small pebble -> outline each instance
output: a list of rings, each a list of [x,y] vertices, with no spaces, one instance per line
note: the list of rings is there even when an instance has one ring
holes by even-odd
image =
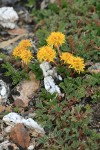
[[[28,150],[34,150],[34,145],[30,145],[28,148]]]
[[[11,128],[13,127],[9,126],[4,129],[4,130],[6,133],[10,133],[11,132]]]
[[[36,115],[36,113],[29,113],[28,117],[30,118],[34,118]]]
[[[0,142],[3,141],[3,137],[1,133],[0,136]]]

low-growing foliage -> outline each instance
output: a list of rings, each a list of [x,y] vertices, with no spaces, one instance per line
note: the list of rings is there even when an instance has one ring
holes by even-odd
[[[29,67],[34,74],[36,75],[36,79],[40,80],[43,79],[43,74],[38,62],[37,62],[33,64],[31,63],[30,62]]]
[[[69,101],[65,100],[67,99],[62,99],[56,96],[56,94],[51,95],[44,90],[42,90],[42,91],[40,94],[40,102],[37,103],[37,110],[36,112],[38,121],[43,125],[46,132],[46,135],[39,140],[40,143],[43,144],[44,149],[49,150],[49,149],[60,150],[73,150],[80,149],[84,150],[89,149],[94,150],[98,150],[98,149],[97,141],[99,137],[99,133],[98,135],[95,130],[90,130],[88,125],[90,124],[91,120],[91,111],[92,111],[89,105],[84,106],[79,104],[76,104],[77,102],[76,98],[75,100],[74,98]]]
[[[62,65],[66,64],[66,69],[70,69],[68,68],[74,69],[74,71],[80,74],[82,71],[83,73],[85,68],[84,59],[80,57],[76,57],[72,54],[67,52],[61,52],[61,48],[60,48],[65,42],[65,35],[61,32],[52,32],[46,40],[47,42],[47,46],[43,46],[39,49],[37,53],[37,57],[38,61],[42,62],[45,61],[49,62],[53,62],[53,63],[58,65],[59,63],[55,61],[58,60],[62,63]]]
[[[35,74],[37,79],[41,80],[43,77],[42,71],[39,66],[42,61],[48,61],[53,66],[57,68],[57,73],[61,76],[63,80],[59,83],[58,83],[62,93],[62,96],[57,96],[57,93],[52,94],[48,93],[45,89],[41,89],[39,96],[39,101],[36,101],[36,118],[41,124],[44,128],[46,132],[45,136],[39,139],[39,141],[41,148],[39,149],[48,150],[99,150],[98,141],[100,134],[97,133],[96,130],[90,129],[92,119],[92,112],[91,105],[96,104],[100,99],[100,73],[95,74],[88,71],[88,63],[95,63],[100,61],[99,34],[100,36],[99,22],[98,22],[100,10],[99,12],[99,5],[98,1],[93,0],[89,0],[84,1],[80,0],[74,1],[68,1],[64,0],[60,1],[58,5],[54,4],[49,4],[46,9],[40,10],[36,10],[36,0],[28,0],[27,7],[32,9],[31,15],[33,16],[35,24],[34,31],[38,39],[38,47],[39,49],[37,53],[34,57],[38,59],[39,62],[36,61],[32,62],[33,55],[31,51],[31,44],[28,39],[20,42],[18,47],[13,50],[13,56],[19,60],[22,64],[19,69],[17,67],[17,70],[8,62],[2,65],[7,71],[6,75],[12,77],[13,84],[17,84],[19,82],[24,78],[29,76],[26,72],[32,70]],[[92,101],[90,106],[89,104],[88,100]],[[17,107],[14,111],[18,112]],[[2,58],[6,57],[1,54]]]
[[[23,68],[20,72],[20,70],[16,70],[9,62],[4,63],[6,64],[2,64],[2,67],[6,69],[8,71],[5,72],[5,76],[10,76],[12,80],[12,84],[15,85],[20,82],[23,78],[25,78],[29,79],[29,76],[25,70]]]
[[[93,86],[100,85],[100,74],[96,75],[94,74],[92,75],[88,75],[85,77],[84,78],[80,77],[72,78],[74,77],[65,76],[67,77],[63,79],[65,80],[59,84],[61,85],[59,85],[63,90],[64,93],[66,93],[66,97],[68,100],[74,97],[75,98],[79,100],[82,98],[87,97],[92,95],[94,97],[93,95],[95,95],[95,89],[93,92],[93,88],[94,89],[96,88],[91,86]],[[89,94],[88,89],[90,89],[90,92],[92,89],[92,94],[91,91]]]
[[[91,60],[91,61],[95,62],[99,61],[100,54],[99,41],[100,43],[99,37],[100,33],[99,26],[98,18],[99,20],[99,6],[98,2],[94,0],[89,0],[91,1],[73,1],[73,5],[72,2],[65,1],[64,3],[62,0],[62,6],[61,10],[58,6],[58,12],[56,13],[50,9],[40,10],[33,12],[32,15],[35,16],[36,20],[36,24],[38,21],[39,27],[36,31],[36,34],[39,39],[39,45],[37,46],[42,46],[46,44],[46,42],[45,40],[51,32],[58,31],[65,33],[66,37],[66,43],[61,47],[61,51],[65,51],[75,53],[73,54],[77,55],[81,57],[84,57],[85,61]],[[83,7],[84,5],[84,9]],[[38,13],[38,17],[37,15]],[[43,38],[44,36],[44,40]]]

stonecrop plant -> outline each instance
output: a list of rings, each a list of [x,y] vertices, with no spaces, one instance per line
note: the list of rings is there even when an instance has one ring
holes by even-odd
[[[25,39],[21,41],[19,45],[22,47],[26,48],[27,50],[27,48],[32,46],[31,42],[29,41],[31,40]]]
[[[61,32],[53,32],[47,37],[46,42],[47,40],[47,45],[40,47],[37,53],[37,58],[39,62],[45,61],[50,62],[54,62],[54,64],[57,64],[56,61],[59,57],[59,60],[63,63],[61,64],[66,65],[67,69],[68,68],[74,69],[76,72],[80,74],[82,72],[84,72],[85,67],[84,60],[83,58],[75,56],[72,54],[68,52],[61,52],[60,47],[64,44],[66,40],[65,39],[65,35]],[[22,64],[27,65],[28,65],[33,57],[31,50],[30,52],[30,47],[32,47],[32,46],[31,42],[27,39],[23,40],[19,43],[19,44],[13,51],[13,56],[16,57],[20,58],[22,62]]]
[[[79,72],[84,72],[85,64],[84,63],[84,59],[79,57],[73,57],[73,59],[71,63],[70,64],[69,68],[71,68],[75,69],[76,72],[81,73]]]
[[[60,57],[60,58],[64,63],[65,64],[71,64],[71,63],[73,60],[73,55],[71,53],[67,52],[63,52]]]
[[[84,72],[85,67],[84,60],[83,58],[75,56],[72,54],[68,52],[61,52],[60,47],[61,46],[65,43],[65,35],[63,33],[59,32],[52,32],[48,38],[46,39],[47,43],[47,46],[44,46],[40,48],[37,54],[37,58],[40,62],[45,61],[51,62],[55,62],[57,54],[59,56],[60,62],[61,60],[63,64],[64,64],[69,68],[74,69],[77,73],[81,74],[79,73]]]
[[[29,63],[33,57],[32,54],[32,53],[29,48],[33,45],[31,44],[30,40],[26,39],[24,40],[22,40],[16,48],[15,46],[15,49],[13,51],[13,56],[16,57],[20,58],[24,64],[27,64],[25,65],[29,64]]]
[[[37,54],[37,57],[40,62],[43,61],[53,62],[55,57],[56,57],[56,53],[55,50],[54,50],[49,46],[44,46],[40,48]]]
[[[65,43],[65,35],[63,33],[59,32],[52,32],[48,38],[46,40],[48,45],[52,46],[53,48],[53,46],[56,47],[62,46],[63,43]]]
[[[84,59],[82,58],[73,56],[71,53],[65,52],[66,53],[62,53],[61,57],[60,55],[62,62],[63,60],[64,64],[68,64],[69,66],[69,68],[73,68],[75,71],[79,73],[84,71],[85,66],[84,61]]]

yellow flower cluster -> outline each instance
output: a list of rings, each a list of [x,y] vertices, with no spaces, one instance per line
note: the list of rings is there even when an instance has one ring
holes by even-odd
[[[21,41],[19,45],[22,47],[26,48],[27,50],[27,48],[32,46],[31,42],[29,41],[31,40],[25,39]]]
[[[53,45],[54,47],[58,47],[62,45],[65,41],[65,35],[60,32],[52,32],[49,37],[48,37],[46,41],[47,41],[48,46],[44,46],[40,48],[37,54],[37,57],[39,61],[44,61],[53,62],[55,57],[56,57],[56,52],[53,48],[52,50]]]
[[[71,68],[75,69],[78,73],[83,72],[85,67],[84,60],[83,58],[77,57],[73,57],[73,61],[71,62],[70,67]]]
[[[18,46],[14,48],[13,52],[13,56],[16,57],[20,57],[20,56],[22,52],[22,48],[19,46]]]
[[[62,60],[63,60],[65,64],[70,64],[73,60],[73,55],[72,54],[67,52],[63,52],[60,57],[61,59]]]
[[[21,53],[20,57],[25,64],[28,64],[30,61],[32,57],[33,59],[32,52],[29,52],[31,51],[25,49],[23,53]]]
[[[28,64],[33,56],[32,55],[31,51],[27,49],[32,46],[31,42],[27,39],[23,40],[22,40],[16,48],[15,46],[15,49],[13,51],[13,56],[21,58],[24,63],[27,64]]]
[[[84,61],[82,58],[73,56],[71,53],[65,52],[61,53],[59,49],[60,46],[64,43],[65,43],[65,35],[63,33],[59,32],[52,32],[48,38],[46,39],[48,46],[44,46],[40,48],[37,54],[37,57],[40,62],[43,61],[54,62],[54,58],[56,57],[56,51],[50,47],[54,47],[53,46],[57,49],[60,59],[62,59],[60,60],[64,62],[64,64],[68,64],[69,68],[73,68],[75,71],[79,73],[84,71],[85,66]]]
[[[53,47],[54,45],[54,47],[58,47],[62,45],[64,42],[65,44],[65,35],[63,33],[59,32],[52,32],[50,36],[48,37],[46,41],[47,41],[47,44]]]
[[[84,71],[85,66],[84,61],[84,59],[79,57],[76,57],[71,54],[67,52],[63,53],[62,53],[61,57],[61,61],[62,59],[66,65],[67,64],[69,65],[69,69],[70,68],[76,69],[74,70],[79,73]]]
[[[53,62],[56,55],[56,52],[49,46],[44,46],[40,48],[37,54],[37,57],[40,62],[43,61]]]

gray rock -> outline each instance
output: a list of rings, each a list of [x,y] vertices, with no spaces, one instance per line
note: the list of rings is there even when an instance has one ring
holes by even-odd
[[[17,2],[21,0],[1,0],[1,5],[5,6],[8,5],[13,5]]]
[[[18,93],[17,95],[12,94],[12,96],[14,100],[14,101],[19,100],[23,102],[23,107],[27,107],[29,102],[30,102],[31,99],[34,94],[39,88],[40,81],[39,83],[38,79],[37,81],[35,76],[31,71],[29,74],[30,80],[24,80],[19,83],[14,89],[14,91]],[[17,105],[18,107],[18,102]]]
[[[4,58],[0,58],[0,63],[2,63],[3,59]]]
[[[0,142],[3,141],[3,136],[4,135],[0,134]]]
[[[36,2],[36,8],[39,9],[45,9],[48,5],[50,3],[55,3],[57,1],[55,0],[35,0]]]
[[[92,73],[100,73],[100,63],[95,63],[95,64],[88,68],[88,71]]]
[[[19,17],[21,22],[30,23],[32,22],[32,18],[27,10],[24,8],[24,9],[19,11],[18,14]]]
[[[36,113],[29,113],[28,117],[30,118],[34,118],[36,115]]]

